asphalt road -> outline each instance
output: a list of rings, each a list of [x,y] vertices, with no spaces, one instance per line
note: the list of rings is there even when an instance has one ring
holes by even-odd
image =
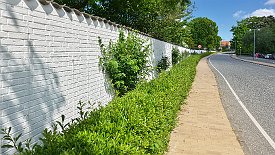
[[[245,154],[258,155],[258,154],[269,155],[275,155],[275,79],[275,68],[273,68],[236,60],[225,54],[218,54],[210,57],[209,61],[209,65],[214,73],[217,80],[222,102],[228,117],[235,132],[244,150]]]

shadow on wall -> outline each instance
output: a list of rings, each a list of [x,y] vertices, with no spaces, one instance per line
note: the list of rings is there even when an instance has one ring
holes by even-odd
[[[114,88],[113,88],[111,79],[106,71],[103,70],[103,66],[99,63],[98,68],[99,66],[99,70],[103,72],[104,82],[104,87],[106,91],[106,93],[113,97],[115,97],[116,93]],[[100,106],[102,106],[101,104]]]
[[[0,112],[1,110],[0,128],[12,127],[13,133],[23,133],[22,141],[27,138],[34,137],[33,141],[37,140],[44,128],[48,127],[49,123],[54,121],[53,112],[65,104],[65,98],[61,93],[59,87],[59,79],[57,74],[52,70],[50,66],[43,62],[33,46],[31,40],[27,40],[28,51],[20,51],[10,52],[8,47],[0,45],[0,64],[1,68],[0,79],[0,84],[2,84],[2,88],[0,94],[3,98],[0,98]],[[8,9],[9,16],[15,17],[15,13]],[[3,154],[7,153],[5,149],[0,150],[0,154]],[[17,19],[16,18],[12,18],[12,22],[17,23]],[[15,26],[17,30],[19,33],[19,28]],[[19,55],[22,52],[21,59]],[[9,0],[5,0],[10,4]]]
[[[152,46],[153,54],[151,56],[151,60],[153,60],[152,64],[153,68],[154,68],[156,67],[158,63],[162,58],[163,57],[166,55],[166,49],[165,42],[155,39],[152,39]],[[158,75],[157,69],[156,71],[155,69],[153,71],[153,77],[157,77]]]
[[[1,128],[6,127],[12,127],[14,132],[24,133],[23,139],[28,138],[33,136],[35,141],[39,137],[34,137],[39,135],[44,128],[46,128],[49,123],[54,121],[53,117],[52,112],[57,109],[65,103],[65,99],[62,95],[59,90],[59,86],[58,75],[55,73],[46,65],[39,59],[37,54],[32,46],[28,46],[30,50],[28,64],[23,64],[21,60],[16,60],[12,55],[5,47],[0,46],[0,48],[2,55],[1,65],[7,67],[3,67],[3,73],[1,73],[0,80],[3,81],[3,86],[6,90],[6,94],[4,94],[0,107],[2,115],[0,122]],[[15,65],[10,67],[9,64]]]

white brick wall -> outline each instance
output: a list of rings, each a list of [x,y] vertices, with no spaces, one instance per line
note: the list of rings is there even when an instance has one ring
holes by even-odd
[[[83,101],[100,102],[104,105],[108,103],[112,98],[112,94],[109,93],[107,84],[103,74],[99,67],[99,61],[100,51],[98,43],[98,35],[102,38],[104,44],[108,44],[109,41],[118,39],[119,32],[117,27],[97,20],[88,19],[83,16],[78,16],[73,12],[69,13],[62,9],[58,10],[51,5],[43,6],[36,0],[0,0],[0,128],[12,126],[14,133],[23,133],[24,138],[35,137],[35,141],[44,128],[50,127],[51,123],[60,119],[60,115],[64,114],[68,121],[73,118],[77,117],[77,104],[79,100]],[[149,39],[154,52],[150,58],[154,67],[163,55],[171,58],[172,45],[168,43],[140,35],[141,37]],[[7,153],[3,148],[0,152]]]

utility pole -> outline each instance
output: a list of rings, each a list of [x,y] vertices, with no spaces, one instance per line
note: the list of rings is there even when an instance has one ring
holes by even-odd
[[[255,58],[255,54],[256,42],[256,38],[255,33],[256,35],[256,30],[260,31],[260,29],[257,29],[255,25],[254,24],[256,23],[252,22],[248,22],[251,24],[253,24],[253,29],[248,30],[250,31],[253,30],[254,36],[254,41],[253,54],[253,61]]]
[[[255,33],[256,29],[252,29],[254,30],[254,44],[253,57],[253,61],[255,58]]]
[[[237,51],[236,48],[237,50],[236,46],[237,48],[237,42],[235,37],[235,55]]]

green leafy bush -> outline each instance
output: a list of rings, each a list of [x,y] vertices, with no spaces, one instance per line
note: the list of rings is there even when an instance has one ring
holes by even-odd
[[[157,69],[158,73],[161,73],[159,72],[164,71],[168,69],[170,64],[169,59],[167,56],[163,56],[165,57],[162,57],[161,61],[160,59],[157,65]]]
[[[173,67],[170,71],[161,73],[158,78],[148,82],[138,84],[134,90],[121,97],[116,98],[105,107],[101,107],[97,110],[91,111],[87,116],[79,105],[82,120],[71,124],[61,132],[57,132],[56,127],[53,131],[46,130],[42,133],[45,137],[41,138],[43,145],[38,145],[26,153],[23,148],[22,154],[64,154],[102,154],[106,155],[121,154],[162,154],[166,151],[169,140],[169,136],[176,123],[177,114],[180,108],[187,96],[196,73],[196,66],[201,57],[208,55],[210,53],[205,53],[202,55],[197,55],[191,56]],[[64,126],[61,121],[60,126]]]
[[[178,63],[181,59],[181,55],[179,49],[175,47],[173,47],[172,52],[172,64],[174,65]]]
[[[102,57],[100,59],[101,64],[104,70],[108,75],[114,88],[119,96],[123,95],[130,90],[133,90],[138,82],[142,79],[148,74],[148,70],[149,66],[146,66],[149,64],[147,59],[151,51],[150,45],[146,45],[146,41],[136,36],[135,34],[131,33],[125,38],[124,34],[121,30],[118,41],[115,43],[110,42],[110,43],[106,48],[102,43],[101,39],[99,39],[99,43],[101,48]]]
[[[80,101],[77,106],[79,117],[71,120],[71,122],[64,124],[65,119],[65,115],[61,115],[61,122],[59,121],[55,121],[57,122],[52,124],[52,130],[50,130],[46,128],[42,133],[43,137],[39,138],[40,142],[41,140],[42,145],[37,144],[39,143],[32,144],[32,138],[29,138],[23,141],[21,140],[22,134],[22,133],[19,134],[15,136],[12,136],[11,131],[11,127],[3,129],[0,130],[0,134],[4,135],[2,138],[3,142],[4,142],[1,148],[5,148],[7,149],[14,148],[17,152],[17,154],[24,155],[40,155],[44,154],[46,155],[50,154],[52,155],[64,153],[66,154],[66,151],[62,150],[63,149],[56,148],[56,143],[58,143],[58,141],[61,135],[66,135],[69,128],[74,128],[78,123],[83,122],[86,120],[89,114],[96,110],[97,109],[93,109],[90,111],[84,111],[84,108],[87,104]],[[90,106],[86,109],[91,109],[94,105],[89,102],[88,103]],[[99,108],[101,108],[101,105],[99,105]],[[58,130],[58,126],[60,129],[62,130]]]
[[[172,53],[172,64],[174,65],[178,63],[189,56],[190,54],[186,51],[185,51],[181,53],[180,52],[178,48],[174,47],[173,46]]]

